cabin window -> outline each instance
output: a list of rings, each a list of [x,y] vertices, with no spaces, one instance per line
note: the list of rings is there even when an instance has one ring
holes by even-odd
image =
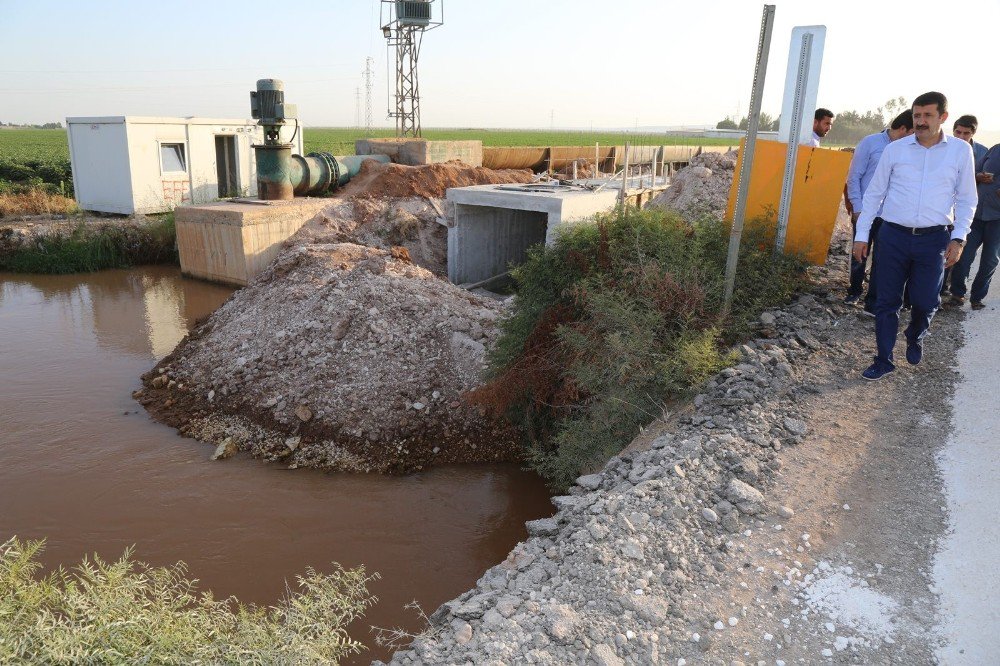
[[[161,168],[162,172],[186,172],[185,146],[181,143],[164,143],[160,145]]]

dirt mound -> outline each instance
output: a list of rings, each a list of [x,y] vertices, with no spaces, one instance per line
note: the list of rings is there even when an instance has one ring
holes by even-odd
[[[294,465],[358,471],[392,472],[419,469],[430,462],[511,461],[518,451],[507,428],[462,401],[459,396],[478,385],[486,349],[496,332],[494,322],[502,307],[494,301],[479,299],[411,263],[402,247],[388,251],[351,244],[304,243],[285,251],[265,273],[230,299],[144,378],[144,388],[136,397],[161,420],[180,429],[182,433],[215,444],[232,445],[269,459],[284,459]]]
[[[494,170],[481,167],[473,167],[457,161],[420,166],[410,166],[364,160],[358,174],[340,191],[343,196],[406,198],[412,197],[439,198],[444,197],[447,188],[486,184],[523,183],[531,182],[533,175],[530,170],[516,170],[512,169]]]
[[[650,207],[675,210],[688,220],[693,221],[706,215],[721,219],[725,213],[733,180],[737,151],[733,150],[726,153],[703,153],[694,157],[689,166],[679,171],[672,177],[670,187],[652,200]]]
[[[325,209],[286,242],[286,248],[312,244],[352,243],[387,250],[396,247],[405,247],[414,263],[441,277],[447,275],[447,228],[438,222],[442,209],[442,202],[418,197],[393,199],[358,196],[338,201]]]

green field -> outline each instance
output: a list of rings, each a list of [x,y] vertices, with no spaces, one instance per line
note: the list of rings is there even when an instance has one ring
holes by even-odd
[[[72,180],[66,129],[0,129],[0,192],[29,188],[42,188],[52,192],[72,193]],[[439,129],[424,129],[424,138],[431,140],[481,140],[486,147],[555,146],[623,145],[627,141],[635,145],[732,145],[732,140],[673,135],[660,133],[593,131],[562,131],[507,129]],[[304,132],[304,148],[307,153],[324,151],[339,155],[354,155],[354,141],[365,136],[364,130],[356,128],[307,128]],[[384,129],[372,132],[374,138],[388,138],[394,135],[393,130]]]
[[[441,128],[423,130],[423,138],[430,140],[481,140],[486,147],[569,146],[622,145],[627,141],[634,145],[732,145],[732,139],[714,139],[699,137],[670,135],[663,133],[621,132],[599,131],[561,131],[518,129],[486,129],[468,128],[458,129]],[[304,135],[305,152],[326,151],[337,155],[354,154],[354,140],[364,137],[364,130],[353,128],[306,128]],[[395,135],[391,129],[373,131],[372,138],[389,138]]]
[[[0,194],[10,191],[16,191],[27,188],[42,188],[52,192],[72,193],[72,180],[66,131],[59,129],[1,129],[0,134]]]

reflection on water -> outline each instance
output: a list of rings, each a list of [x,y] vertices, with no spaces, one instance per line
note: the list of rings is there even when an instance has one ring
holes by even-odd
[[[83,279],[78,276],[31,276],[4,274],[0,286],[0,307],[6,301],[32,302],[32,292],[41,297],[46,306],[58,308],[60,325],[64,332],[84,330],[92,332],[99,345],[115,350],[158,360],[170,352],[200,317],[206,316],[232,293],[232,288],[180,278],[176,269],[158,266],[145,268],[140,271],[105,271],[89,274]],[[5,313],[9,316],[18,316],[17,312]],[[19,313],[31,317],[32,313]]]
[[[205,589],[259,603],[272,603],[283,593],[285,584],[311,565],[322,571],[332,560],[351,567],[362,563],[384,577],[371,588],[381,601],[368,615],[367,624],[415,628],[415,617],[401,608],[415,598],[427,612],[470,587],[484,570],[502,560],[524,533],[523,522],[552,513],[541,481],[513,466],[464,466],[441,468],[402,478],[355,475],[328,475],[310,470],[290,470],[241,457],[213,464],[207,461],[212,448],[178,436],[173,430],[152,422],[130,396],[139,385],[138,377],[172,349],[200,317],[205,317],[229,296],[231,289],[182,278],[176,269],[159,267],[71,276],[29,276],[0,274],[0,542],[13,535],[49,540],[43,560],[47,565],[76,563],[87,552],[113,558],[135,543],[138,557],[158,566],[184,560]],[[366,623],[356,638],[370,644]]]

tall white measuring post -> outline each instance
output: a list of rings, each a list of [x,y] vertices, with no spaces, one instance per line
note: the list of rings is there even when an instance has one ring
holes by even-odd
[[[739,250],[744,224],[750,177],[758,130],[762,98],[775,11],[775,5],[764,5],[758,49],[751,94],[751,104],[748,116],[748,125],[739,174],[738,188],[729,244],[724,287],[723,318],[728,314],[732,303]]]
[[[825,26],[800,26],[793,28],[789,54],[781,119],[779,130],[779,140],[787,142],[787,149],[778,214],[775,253],[784,252],[799,146],[811,143],[812,127],[807,118],[811,118],[816,106],[818,92],[819,76],[826,30]]]

